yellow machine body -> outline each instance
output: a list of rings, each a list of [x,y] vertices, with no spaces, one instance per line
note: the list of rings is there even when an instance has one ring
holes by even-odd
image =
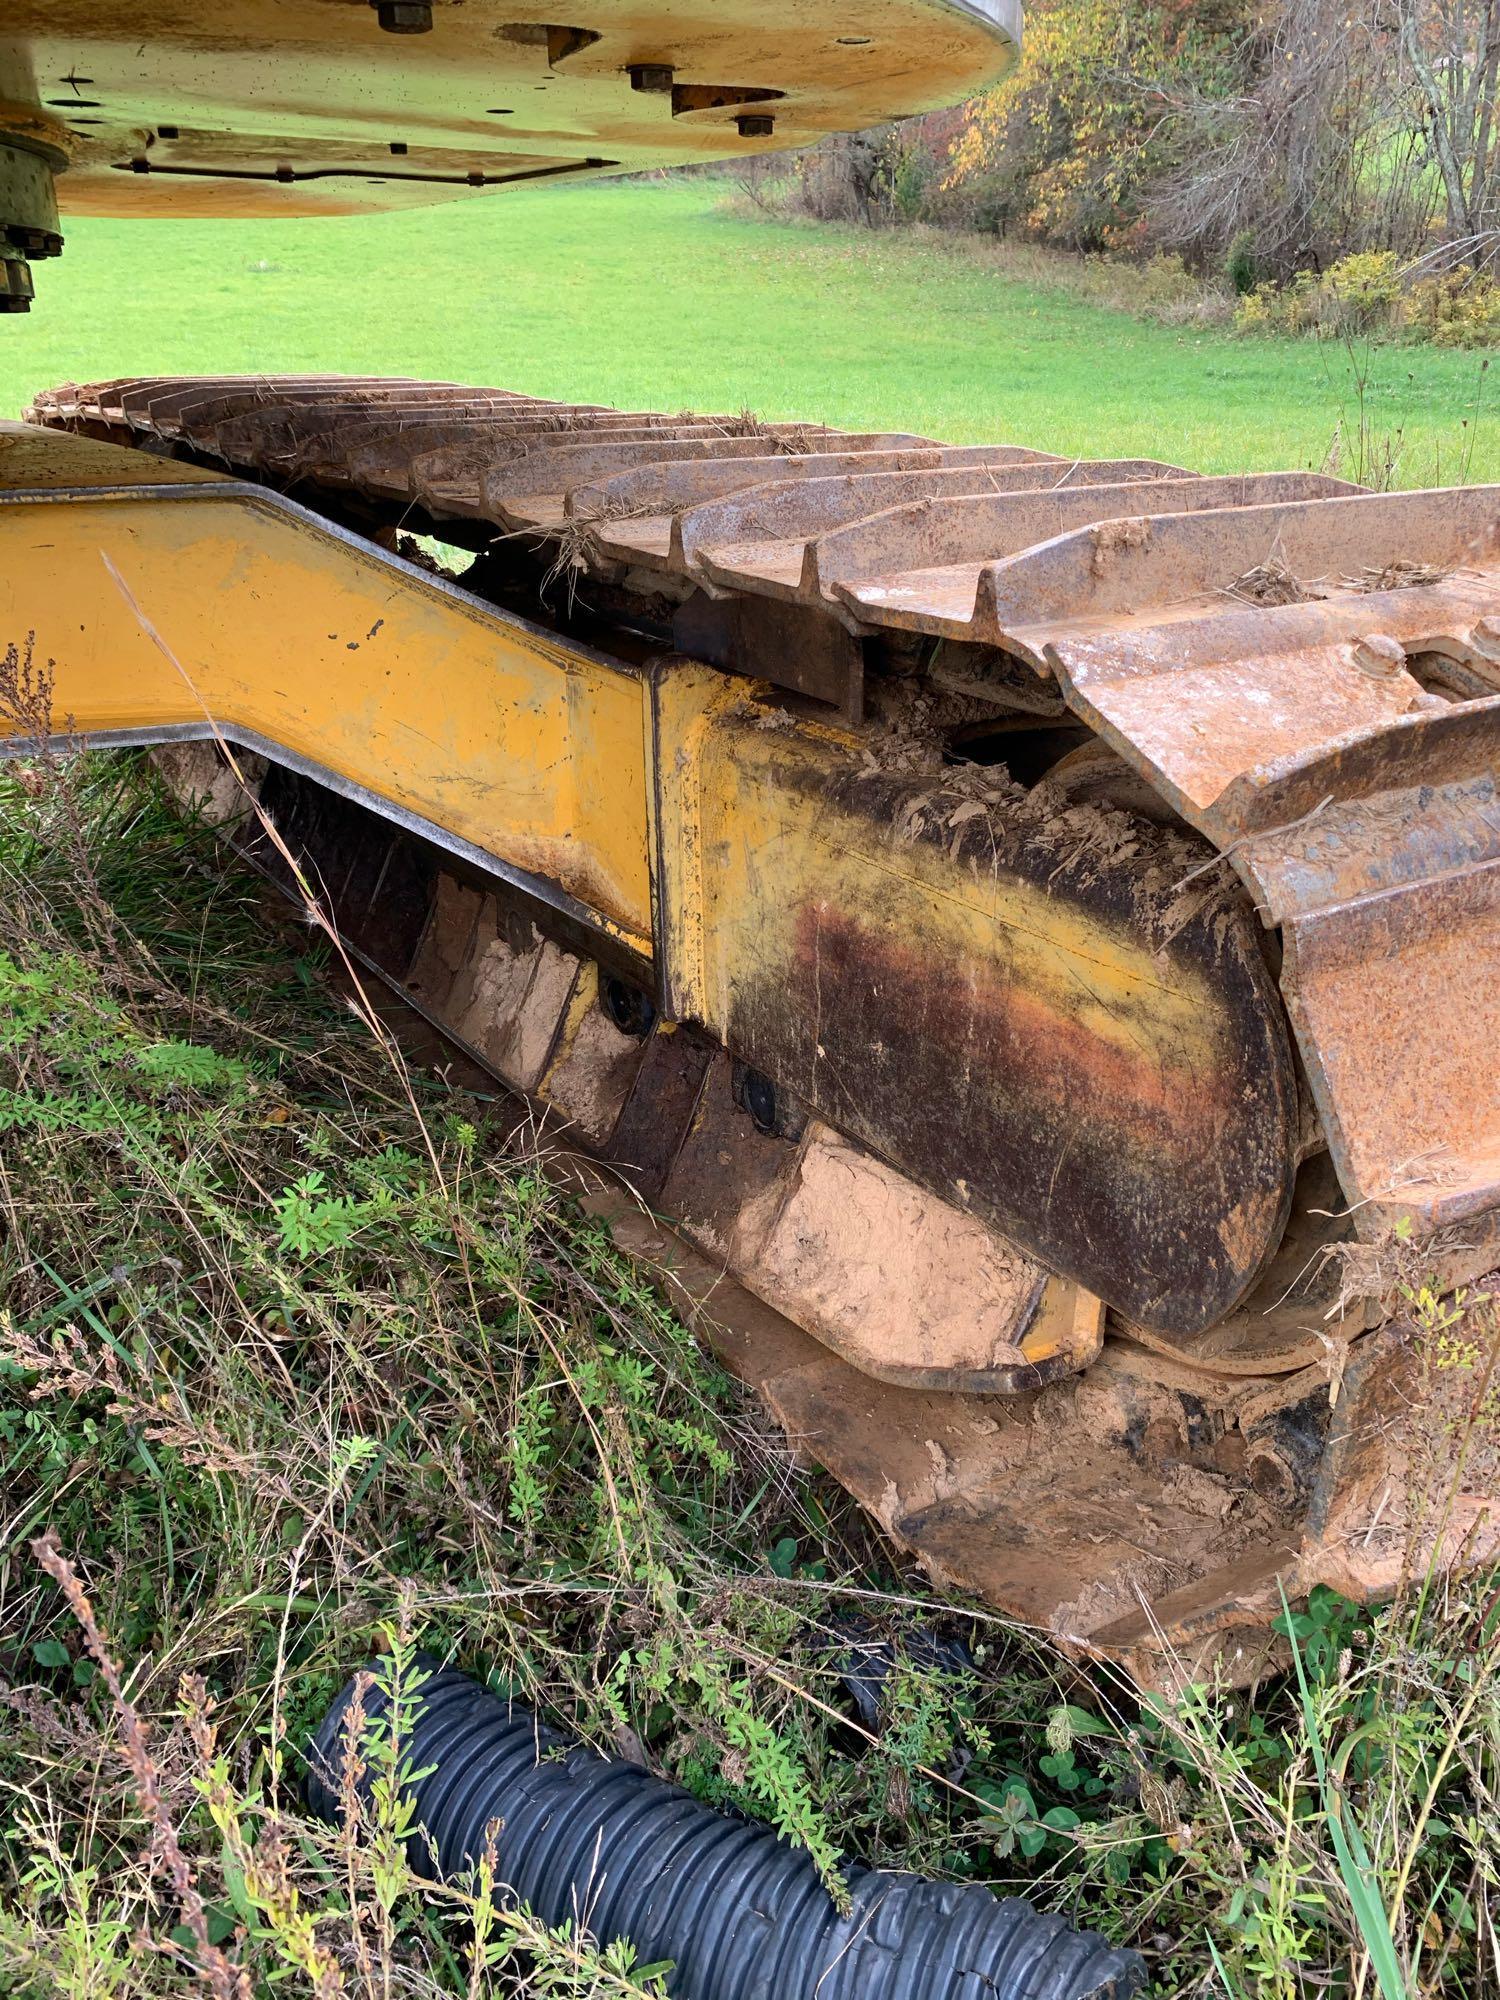
[[[749,0],[582,0],[560,21],[533,0],[295,0],[11,0],[0,28],[0,267],[58,254],[67,215],[234,217],[356,214],[480,197],[494,187],[745,157],[947,104],[994,81],[1013,59],[1020,29],[1017,0],[834,0],[814,8]],[[0,309],[25,310],[35,289],[27,272],[1,269]]]

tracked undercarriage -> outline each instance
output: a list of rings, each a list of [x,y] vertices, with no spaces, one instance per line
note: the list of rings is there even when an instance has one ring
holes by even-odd
[[[1402,1259],[1461,1284],[1496,1262],[1500,1186],[1500,489],[1376,495],[1306,472],[1207,479],[1152,461],[1075,462],[1034,450],[548,403],[499,391],[353,378],[117,381],[55,391],[0,436],[5,609],[57,663],[58,716],[95,743],[158,743],[180,790],[206,798],[266,866],[280,866],[222,760],[224,743],[364,959],[608,1170],[590,1197],[672,1281],[809,1454],[827,1464],[936,1575],[1152,1677],[1174,1649],[1251,1673],[1284,1589],[1389,1590],[1414,1563],[1500,1554],[1494,1438],[1473,1435],[1474,1380],[1417,1340],[1390,1293]],[[459,585],[428,571],[410,533],[473,552]]]

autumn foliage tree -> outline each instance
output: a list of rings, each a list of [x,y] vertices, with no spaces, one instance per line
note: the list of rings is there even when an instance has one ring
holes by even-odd
[[[968,222],[1081,250],[1171,249],[1199,268],[1230,266],[1239,283],[1322,271],[1352,253],[1387,252],[1402,268],[1444,259],[1483,269],[1500,261],[1500,0],[1200,0],[1029,0],[1022,57],[1011,77],[972,105],[945,180],[954,209]]]
[[[1024,234],[1080,250],[1125,250],[1142,246],[1148,232],[1150,191],[1176,164],[1181,103],[1230,97],[1243,81],[1240,50],[1249,27],[1247,0],[1171,0],[1121,7],[1116,0],[1036,0],[1028,7],[1022,57],[1009,78],[975,103],[953,154],[947,188],[964,199],[981,226]]]

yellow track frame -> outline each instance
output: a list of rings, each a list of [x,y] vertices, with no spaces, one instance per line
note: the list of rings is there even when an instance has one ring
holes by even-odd
[[[1188,928],[1157,944],[1127,883],[1091,866],[1075,878],[1027,816],[952,820],[938,780],[887,775],[852,729],[788,713],[750,684],[678,657],[634,667],[498,611],[263,488],[73,434],[0,428],[0,642],[33,638],[37,659],[55,663],[54,727],[99,744],[130,744],[221,734],[366,805],[559,914],[572,943],[648,986],[669,1020],[691,1021],[826,1123],[924,1190],[1148,1326],[1188,1334],[1231,1311],[1278,1240],[1289,1205],[1296,1102],[1284,1024],[1247,917],[1217,942]]]

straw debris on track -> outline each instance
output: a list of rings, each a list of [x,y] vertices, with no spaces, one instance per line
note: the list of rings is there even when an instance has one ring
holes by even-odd
[[[1237,577],[1226,587],[1226,594],[1248,604],[1271,607],[1307,602],[1319,593],[1316,588],[1304,585],[1282,558],[1273,554],[1264,562],[1254,566]]]
[[[1225,594],[1251,605],[1273,607],[1331,598],[1343,592],[1362,594],[1436,586],[1459,572],[1421,561],[1401,560],[1381,565],[1365,565],[1360,571],[1334,579],[1326,577],[1307,579],[1297,576],[1279,555],[1273,553],[1266,560],[1243,573],[1226,586]]]

